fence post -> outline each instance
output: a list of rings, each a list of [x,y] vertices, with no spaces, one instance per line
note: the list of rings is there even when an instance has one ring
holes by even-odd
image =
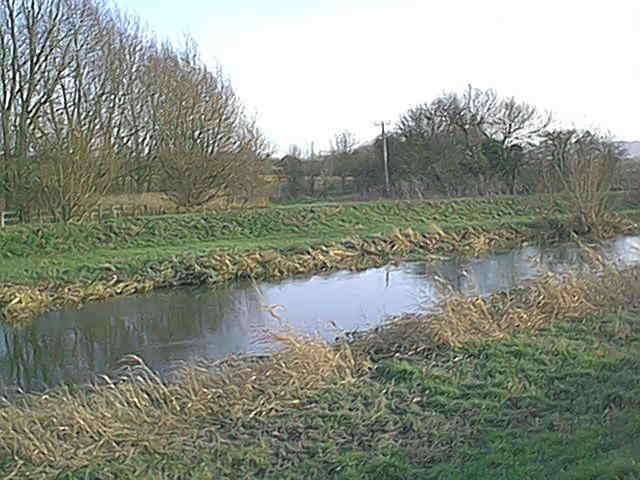
[[[9,217],[16,216],[17,216],[17,212],[15,211],[1,211],[0,214],[0,228],[5,228],[7,225]]]

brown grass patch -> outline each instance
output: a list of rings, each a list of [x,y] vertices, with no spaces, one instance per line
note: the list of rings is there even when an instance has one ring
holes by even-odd
[[[228,358],[214,369],[188,368],[180,372],[178,383],[165,383],[137,357],[129,356],[127,365],[115,380],[104,378],[103,385],[75,392],[61,391],[47,395],[31,396],[0,406],[0,457],[27,459],[41,475],[51,474],[61,469],[74,469],[106,458],[124,461],[141,449],[159,453],[178,450],[189,452],[203,446],[221,446],[227,441],[243,435],[241,424],[244,419],[285,414],[317,391],[330,385],[352,382],[366,370],[367,362],[354,357],[349,346],[331,347],[321,342],[281,336],[286,349],[269,357],[258,360]]]
[[[411,355],[442,348],[458,347],[469,342],[501,339],[518,331],[535,331],[563,319],[581,317],[590,314],[603,314],[610,310],[640,304],[640,266],[620,271],[604,266],[589,273],[567,273],[561,276],[548,273],[539,276],[527,286],[504,292],[498,292],[486,297],[466,297],[460,294],[449,294],[435,313],[420,315],[405,315],[394,319],[383,326],[358,336],[359,348],[377,356]]]

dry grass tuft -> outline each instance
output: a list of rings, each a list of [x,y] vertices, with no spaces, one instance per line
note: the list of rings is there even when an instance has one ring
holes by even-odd
[[[74,282],[70,283],[41,285],[36,287],[19,285],[0,284],[0,317],[17,324],[28,321],[51,310],[71,306],[76,306],[86,303],[99,301],[121,295],[145,294],[158,286],[153,280],[140,277],[127,280],[119,280],[115,276],[112,280],[96,281],[89,283]]]
[[[46,309],[50,307],[50,299],[49,292],[43,288],[36,288],[27,286],[13,285],[6,285],[0,285],[0,307],[4,307],[0,311],[0,318],[4,317],[17,322],[21,320],[33,318],[43,313]]]
[[[138,451],[143,450],[159,453],[178,450],[189,453],[204,445],[220,445],[242,433],[241,422],[256,417],[282,415],[297,407],[315,392],[330,385],[351,382],[367,369],[367,361],[355,358],[347,344],[335,348],[318,341],[278,335],[285,348],[272,356],[260,359],[228,358],[215,369],[184,368],[175,382],[167,383],[150,370],[139,357],[129,356],[116,379],[103,378],[100,385],[73,392],[64,390],[46,395],[30,396],[0,406],[0,457],[30,460],[31,465],[40,465],[38,471],[43,475],[62,469],[73,469],[107,458],[125,461]]]
[[[459,346],[467,342],[482,339],[500,339],[518,329],[537,330],[560,318],[584,316],[595,311],[595,307],[588,301],[590,285],[582,279],[570,274],[562,278],[549,274],[544,274],[528,287],[511,292],[498,293],[488,298],[476,298],[470,299],[459,296],[452,297],[443,304],[441,312],[433,318],[430,324],[431,333],[436,341],[453,346]]]
[[[539,276],[527,286],[509,291],[495,293],[488,297],[466,297],[458,293],[449,293],[446,300],[441,303],[436,313],[421,315],[404,315],[380,327],[359,336],[359,348],[377,356],[412,355],[440,348],[458,347],[466,343],[480,340],[500,339],[520,330],[535,331],[559,320],[603,313],[623,306],[640,305],[640,266],[619,271],[607,265],[591,251],[586,251],[584,255],[591,255],[595,266],[591,271],[578,273],[572,272],[561,275],[546,273]]]

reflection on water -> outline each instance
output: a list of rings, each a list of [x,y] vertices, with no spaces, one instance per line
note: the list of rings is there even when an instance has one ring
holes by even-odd
[[[401,313],[424,311],[440,300],[437,277],[442,279],[466,294],[486,295],[497,290],[512,288],[535,276],[542,268],[557,271],[582,264],[579,249],[570,246],[547,248],[527,247],[503,253],[487,254],[470,260],[454,259],[435,264],[409,263],[357,272],[342,272],[261,284],[259,290],[249,284],[211,290],[200,288],[158,292],[148,296],[124,297],[42,316],[23,330],[0,323],[0,388],[17,388],[30,391],[60,384],[86,382],[96,374],[109,373],[124,355],[133,353],[143,358],[152,369],[164,372],[179,362],[202,358],[220,358],[232,353],[265,353],[271,345],[264,334],[265,330],[283,326],[277,316],[282,317],[289,326],[302,333],[316,333],[328,340],[335,338],[337,329],[348,331],[366,328],[381,322],[387,316]],[[640,244],[639,237],[622,237],[611,243],[603,252],[609,260],[627,264],[637,263],[640,259],[636,246]],[[266,306],[282,306],[274,309],[275,317]]]

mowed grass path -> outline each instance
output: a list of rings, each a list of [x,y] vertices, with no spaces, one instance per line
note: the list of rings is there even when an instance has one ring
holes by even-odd
[[[281,479],[594,479],[640,479],[640,317],[637,311],[628,310],[599,318],[591,317],[564,321],[535,333],[521,333],[503,341],[484,341],[461,348],[375,361],[367,375],[346,384],[334,385],[277,415],[246,418],[227,425],[225,419],[202,419],[203,425],[212,422],[217,433],[203,446],[203,432],[186,430],[160,450],[145,447],[126,460],[104,460],[76,469],[58,472],[57,479],[238,479],[242,478]],[[21,476],[42,466],[22,457]],[[0,475],[9,475],[17,465],[12,459],[0,464]],[[197,439],[201,448],[192,448]]]

